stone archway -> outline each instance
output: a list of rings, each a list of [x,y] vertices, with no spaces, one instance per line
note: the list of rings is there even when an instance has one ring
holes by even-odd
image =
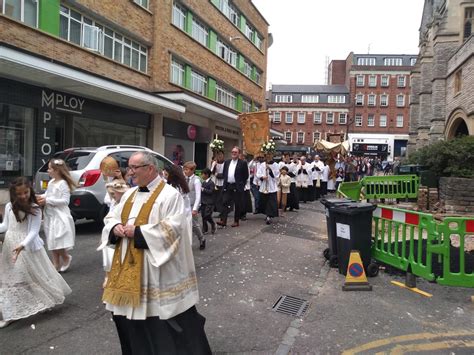
[[[466,135],[474,134],[474,132],[469,132],[469,128],[467,122],[467,117],[463,110],[457,110],[451,114],[449,120],[448,118],[448,123],[445,130],[445,137],[447,140]]]

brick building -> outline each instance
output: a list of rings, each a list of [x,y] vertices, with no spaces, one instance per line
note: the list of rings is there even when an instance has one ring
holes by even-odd
[[[349,90],[351,99],[347,131],[352,153],[356,155],[376,155],[384,159],[392,160],[396,156],[402,156],[405,152],[408,140],[409,118],[410,72],[416,60],[416,55],[376,54],[355,54],[351,52],[345,61],[338,60],[330,62],[329,69],[329,83],[339,83],[343,80]]]
[[[411,151],[441,139],[448,139],[461,135],[474,135],[474,40],[472,31],[474,12],[474,1],[461,1],[431,0],[425,2],[420,27],[419,50],[419,58],[411,75],[412,86],[410,107],[411,113],[409,151]]]
[[[287,144],[282,150],[290,152],[309,152],[315,141],[322,139],[338,142],[345,140],[347,132],[347,120],[349,112],[349,92],[345,85],[273,85],[271,89],[267,94],[267,105],[272,121],[271,127],[281,132]]]
[[[137,144],[147,146],[171,158],[173,151],[179,144],[185,149],[185,160],[195,160],[200,168],[208,164],[210,156],[209,143],[216,134],[223,138],[228,146],[240,143],[240,131],[237,119],[238,112],[260,109],[264,105],[267,55],[269,41],[268,24],[250,0],[101,0],[25,0],[21,1],[0,1],[0,150],[0,188],[6,186],[12,177],[20,175],[32,176],[38,167],[56,151],[73,146],[97,146],[107,144]]]

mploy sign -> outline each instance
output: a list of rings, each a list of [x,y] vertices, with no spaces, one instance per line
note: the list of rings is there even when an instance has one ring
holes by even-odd
[[[54,152],[55,138],[55,127],[54,116],[56,111],[78,114],[82,114],[85,101],[85,99],[57,92],[42,90],[41,95],[41,107],[39,127],[40,131],[40,135],[38,136],[39,142],[39,154],[43,165]]]

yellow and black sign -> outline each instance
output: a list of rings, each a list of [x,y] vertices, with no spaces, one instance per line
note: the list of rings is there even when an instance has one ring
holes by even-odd
[[[345,282],[345,283],[342,287],[342,291],[372,291],[372,286],[368,282],[361,259],[359,251],[351,251]]]

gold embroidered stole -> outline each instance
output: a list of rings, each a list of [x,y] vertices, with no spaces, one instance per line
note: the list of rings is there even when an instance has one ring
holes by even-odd
[[[141,278],[143,265],[144,251],[134,247],[134,238],[128,238],[129,244],[123,262],[121,260],[122,252],[122,244],[123,238],[120,239],[116,246],[113,258],[111,269],[108,276],[108,280],[103,294],[102,301],[119,306],[129,306],[136,307],[140,305],[141,291]],[[165,185],[164,181],[161,181],[151,194],[149,198],[142,206],[134,224],[136,226],[147,224],[154,203],[157,198],[163,189]],[[137,190],[129,196],[125,203],[121,215],[122,224],[126,225],[133,206],[134,200]]]

